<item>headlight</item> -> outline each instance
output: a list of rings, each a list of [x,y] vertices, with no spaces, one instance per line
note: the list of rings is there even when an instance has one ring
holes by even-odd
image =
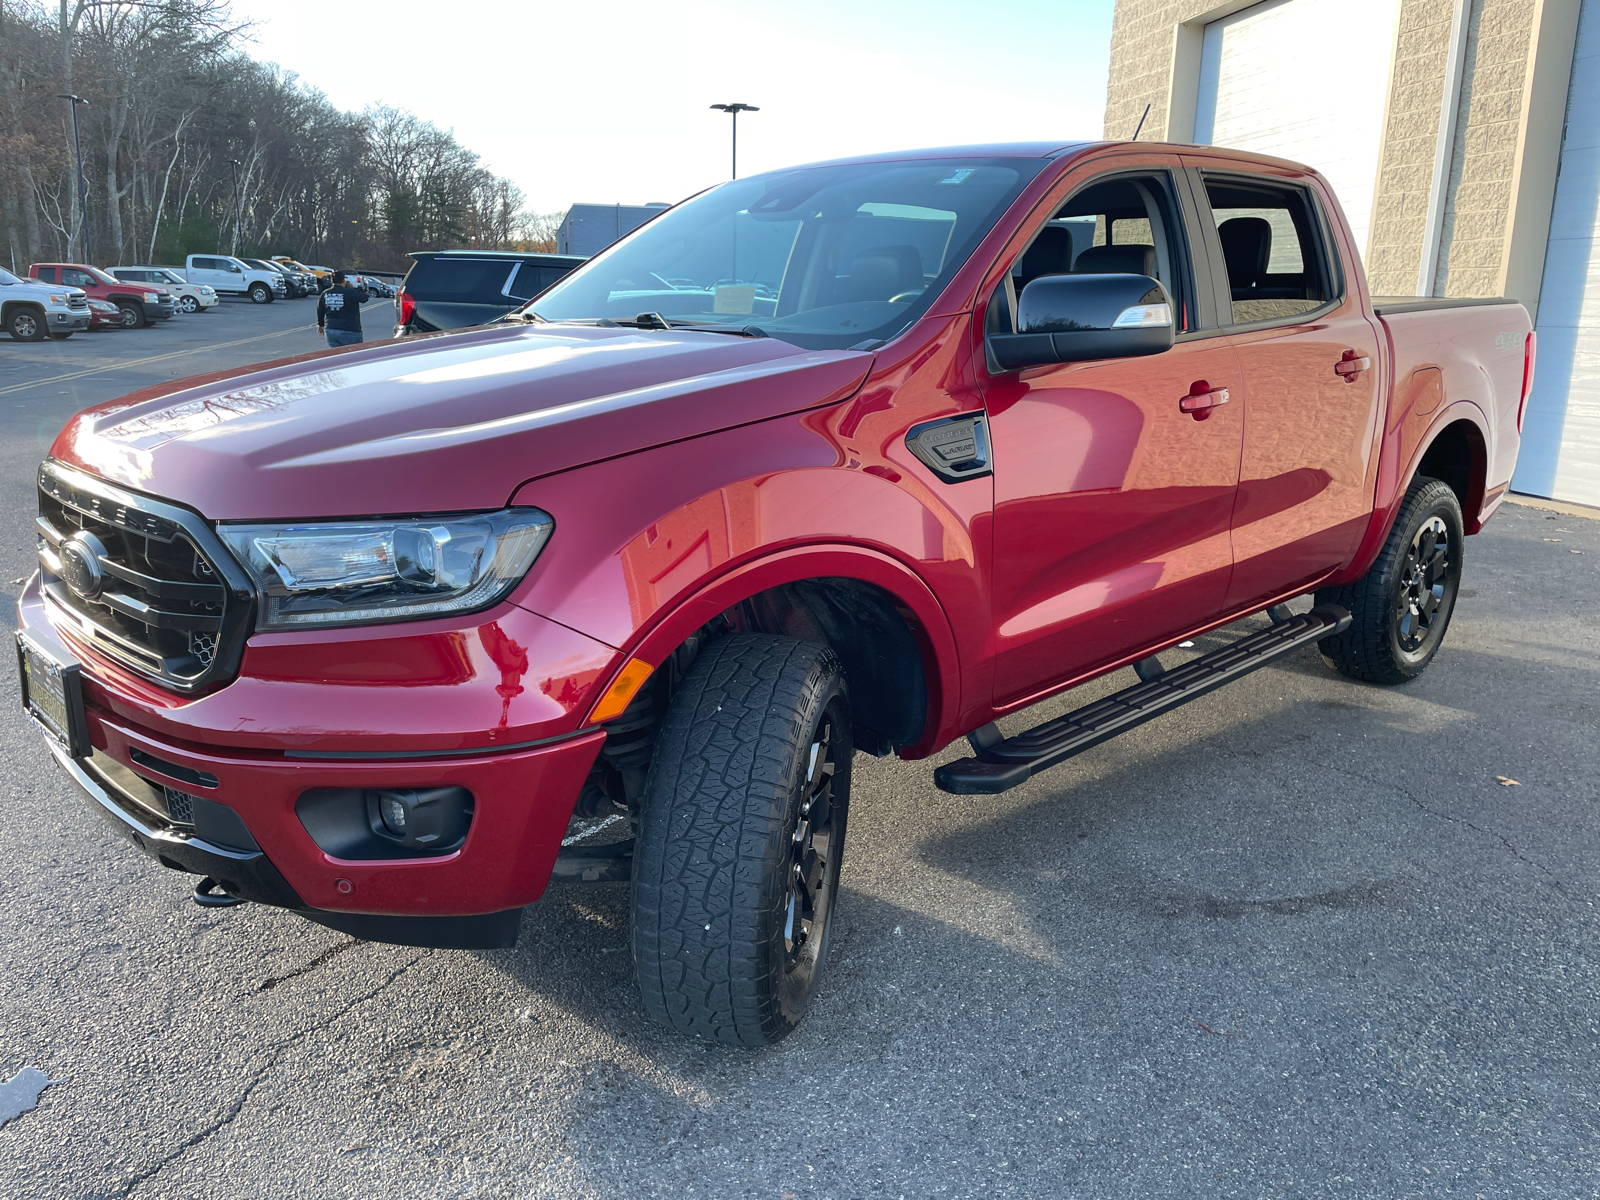
[[[149,303],[156,303],[159,297],[155,292],[146,292],[144,295],[144,300]]]
[[[49,301],[54,304],[63,305],[68,302],[68,296],[61,294],[50,294]]]
[[[313,628],[422,619],[484,609],[500,600],[528,571],[553,529],[552,517],[535,508],[514,508],[488,514],[349,523],[218,525],[218,533],[253,577],[260,597],[258,630]]]

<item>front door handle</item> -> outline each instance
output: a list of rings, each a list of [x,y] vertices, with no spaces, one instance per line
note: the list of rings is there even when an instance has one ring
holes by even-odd
[[[1355,383],[1357,375],[1371,368],[1371,361],[1369,357],[1359,355],[1353,350],[1345,350],[1341,360],[1335,364],[1334,371],[1348,383]]]
[[[1207,381],[1201,380],[1193,383],[1189,394],[1181,398],[1179,403],[1181,411],[1191,414],[1197,420],[1203,420],[1208,418],[1212,409],[1229,402],[1231,398],[1228,388],[1211,388]]]

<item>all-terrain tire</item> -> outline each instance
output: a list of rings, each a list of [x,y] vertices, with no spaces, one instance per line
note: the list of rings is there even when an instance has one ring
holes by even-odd
[[[1349,610],[1353,619],[1347,631],[1318,643],[1325,661],[1347,676],[1381,684],[1400,684],[1420,675],[1437,651],[1449,625],[1461,578],[1464,524],[1458,498],[1446,482],[1419,476],[1410,486],[1386,542],[1367,574],[1352,583],[1316,591],[1316,604],[1333,603]]]
[[[633,951],[644,1004],[651,1016],[683,1033],[754,1048],[775,1043],[795,1029],[812,999],[824,966],[847,818],[853,748],[848,693],[841,665],[828,647],[788,636],[744,634],[723,638],[700,652],[672,701],[657,741],[640,814],[633,873]]]

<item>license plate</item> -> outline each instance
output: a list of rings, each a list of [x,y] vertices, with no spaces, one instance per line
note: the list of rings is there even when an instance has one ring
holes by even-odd
[[[74,757],[86,757],[91,751],[82,692],[81,666],[63,646],[47,647],[29,633],[18,632],[17,641],[22,700],[25,711],[31,716]]]

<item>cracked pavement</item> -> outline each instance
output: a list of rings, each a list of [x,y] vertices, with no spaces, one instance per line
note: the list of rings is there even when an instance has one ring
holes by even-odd
[[[423,951],[362,943],[272,909],[201,910],[186,898],[194,881],[156,866],[114,837],[50,767],[43,746],[12,706],[0,713],[5,778],[0,1080],[32,1065],[58,1083],[0,1131],[0,1196],[45,1198],[474,1197],[1414,1197],[1557,1198],[1600,1193],[1600,1010],[1594,897],[1600,876],[1600,521],[1511,504],[1467,548],[1467,574],[1454,625],[1431,671],[1399,690],[1351,684],[1303,652],[996,798],[944,796],[931,787],[931,765],[860,759],[830,973],[807,1025],[779,1048],[757,1054],[687,1042],[644,1022],[631,977],[625,884],[556,887],[528,914],[518,948],[494,952]],[[31,571],[32,469],[68,412],[147,381],[133,370],[0,396],[3,583]],[[178,328],[34,347],[0,343],[0,386],[181,344]],[[308,307],[222,309],[207,335],[220,342],[309,320]],[[248,347],[178,359],[185,372],[219,366]],[[1006,721],[1011,732],[1068,706]],[[286,332],[284,353],[314,343]]]

